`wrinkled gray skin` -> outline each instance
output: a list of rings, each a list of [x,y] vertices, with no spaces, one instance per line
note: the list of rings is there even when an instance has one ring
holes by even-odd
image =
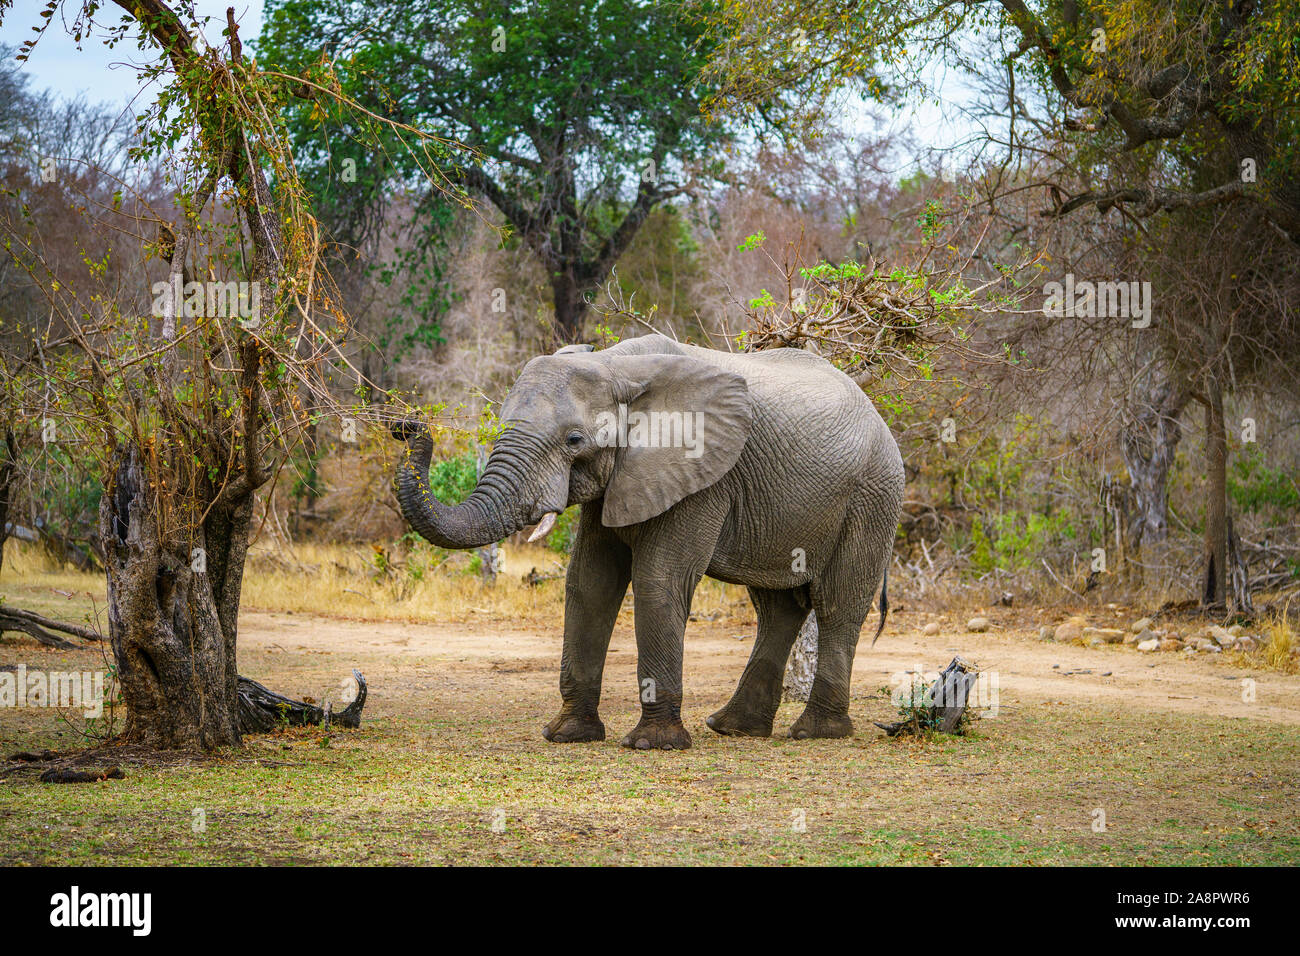
[[[684,749],[692,742],[681,720],[683,635],[694,591],[702,575],[747,586],[759,618],[756,644],[731,701],[706,721],[719,734],[770,736],[789,650],[810,607],[819,620],[818,666],[808,705],[790,731],[795,738],[850,736],[853,729],[848,712],[851,667],[859,634],[885,572],[901,509],[904,475],[897,444],[870,402],[852,381],[819,357],[792,348],[736,355],[690,346],[653,334],[597,352],[573,346],[528,362],[499,415],[508,428],[498,439],[477,488],[460,506],[445,507],[430,495],[427,480],[432,444],[426,429],[407,423],[396,430],[411,446],[398,469],[396,487],[403,514],[416,532],[441,548],[484,547],[575,503],[583,506],[567,580],[559,713],[542,731],[551,742],[604,740],[605,730],[597,712],[608,641],[629,582],[633,589],[642,719],[621,743],[640,749]],[[686,448],[604,447],[598,444],[599,412],[616,413],[620,401],[634,411],[704,412],[698,458]]]

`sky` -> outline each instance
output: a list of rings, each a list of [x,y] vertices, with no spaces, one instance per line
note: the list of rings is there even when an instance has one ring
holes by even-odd
[[[100,34],[83,39],[80,50],[61,20],[65,21],[81,7],[76,3],[64,3],[39,42],[23,70],[30,78],[33,91],[48,89],[69,100],[82,94],[87,100],[125,109],[140,92],[138,77],[128,63],[145,63],[147,58],[131,41],[109,50]],[[258,35],[262,26],[263,0],[197,0],[195,7],[198,17],[215,17],[216,21],[203,27],[213,44],[219,42],[227,7],[234,5],[241,38],[246,41]],[[15,47],[33,35],[30,28],[42,22],[38,12],[46,5],[40,0],[16,0],[0,30],[0,42]],[[120,12],[112,5],[107,3],[96,17],[97,22],[116,23]],[[143,98],[136,105],[136,112],[146,103]]]
[[[148,92],[142,96],[136,72],[128,63],[143,63],[146,57],[130,42],[108,50],[101,34],[83,38],[80,50],[61,21],[80,7],[78,3],[64,3],[24,67],[34,92],[47,89],[64,98],[85,97],[88,101],[126,110],[134,100],[136,113],[153,97]],[[907,175],[918,165],[933,171],[934,159],[927,150],[945,150],[969,136],[972,127],[955,108],[971,96],[958,79],[937,70],[932,75],[938,98],[918,99],[907,110],[889,117],[890,126],[909,128],[916,143],[923,149],[917,156],[900,157],[894,175]],[[196,16],[216,18],[203,28],[213,43],[219,42],[227,7],[234,5],[242,39],[246,42],[256,37],[262,27],[264,0],[195,0]],[[0,42],[16,46],[31,35],[31,27],[39,23],[43,0],[17,0],[0,28]],[[875,127],[862,115],[854,117],[851,106],[844,125],[855,134],[871,136]],[[119,14],[108,4],[96,18],[102,22],[115,23]]]

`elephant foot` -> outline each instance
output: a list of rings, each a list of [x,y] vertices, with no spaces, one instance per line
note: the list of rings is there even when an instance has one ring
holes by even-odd
[[[606,736],[604,724],[594,715],[587,717],[577,716],[563,711],[543,728],[542,735],[547,741],[558,743],[604,741]]]
[[[735,706],[734,703],[730,703],[706,719],[707,726],[720,735],[767,738],[771,736],[773,719]]]
[[[682,750],[689,749],[691,745],[691,736],[680,721],[648,721],[643,717],[636,727],[623,738],[621,746],[641,750],[659,749],[664,750]]]
[[[853,723],[847,714],[831,715],[805,710],[790,729],[790,737],[794,739],[811,739],[815,738],[830,739],[853,737],[854,730]]]

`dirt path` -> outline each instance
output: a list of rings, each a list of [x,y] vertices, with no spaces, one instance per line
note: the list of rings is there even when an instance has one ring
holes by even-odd
[[[950,625],[931,637],[921,633],[925,621],[914,614],[895,617],[875,648],[863,640],[854,667],[854,697],[861,700],[910,670],[935,671],[959,654],[997,675],[1000,708],[1088,703],[1112,709],[1153,715],[1169,712],[1300,725],[1300,677],[1232,667],[1221,658],[1204,656],[1190,660],[1172,653],[1140,654],[1130,647],[1089,648],[1037,641],[1035,629],[1017,628],[974,634]],[[341,658],[330,666],[344,674],[352,659],[401,674],[403,660],[419,662],[418,672],[428,677],[426,667],[459,674],[485,672],[513,690],[537,691],[544,712],[558,705],[560,626],[527,628],[492,622],[440,625],[349,621],[280,613],[247,613],[241,617],[241,658],[295,651]],[[687,633],[685,663],[687,706],[702,721],[705,703],[727,699],[752,649],[754,627],[693,623]],[[616,689],[634,692],[635,643],[631,628],[621,619],[612,641],[607,667],[606,698]],[[1255,681],[1253,703],[1244,682]]]

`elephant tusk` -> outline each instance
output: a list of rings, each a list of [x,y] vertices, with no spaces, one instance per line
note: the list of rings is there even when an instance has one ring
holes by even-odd
[[[549,512],[543,517],[527,540],[532,542],[548,534],[554,526],[557,516],[557,512]]]

